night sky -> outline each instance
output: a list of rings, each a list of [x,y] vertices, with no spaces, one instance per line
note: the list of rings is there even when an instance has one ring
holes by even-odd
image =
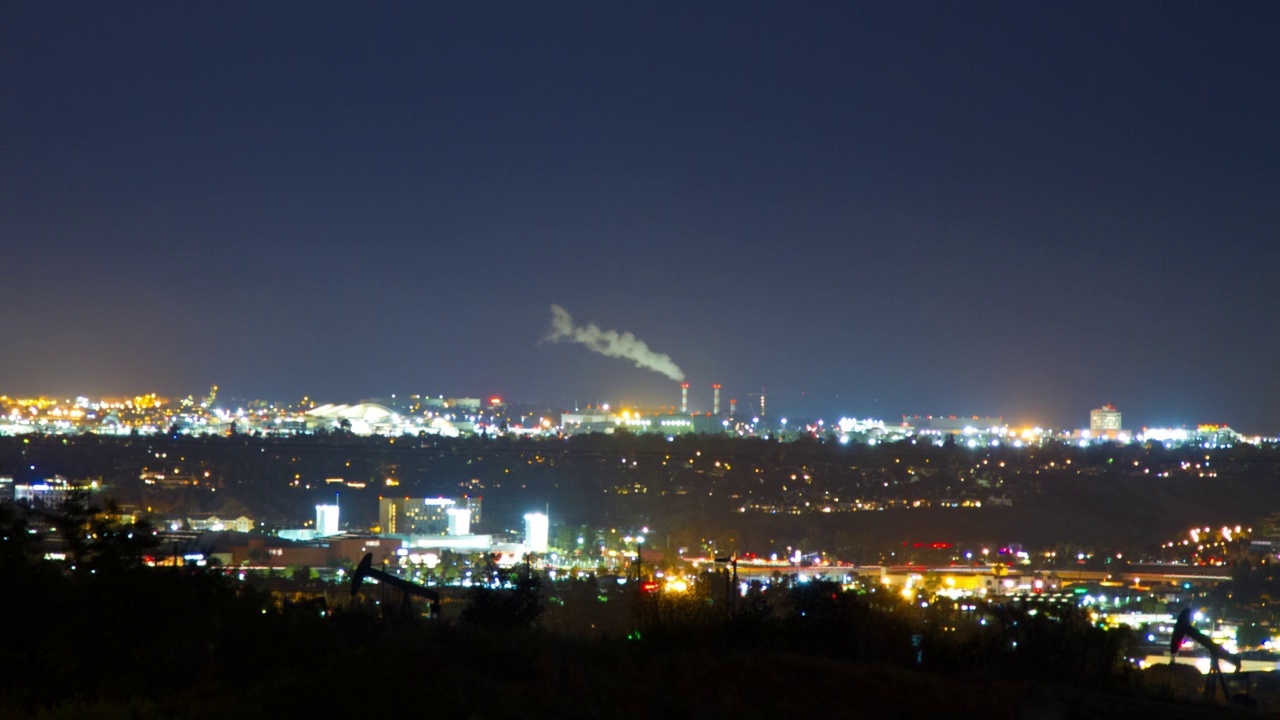
[[[488,396],[569,405],[600,401],[678,403],[674,381],[571,343],[544,343],[555,303],[580,322],[632,333],[684,369],[695,409],[709,409],[712,382],[743,403],[763,386],[780,413],[1000,415],[1011,421],[1078,427],[1105,401],[1120,406],[1129,427],[1221,421],[1248,432],[1280,432],[1280,2],[1005,3],[431,3],[369,7],[359,3],[4,3],[0,25],[0,394],[203,394],[215,382],[230,396],[341,401],[400,393]]]

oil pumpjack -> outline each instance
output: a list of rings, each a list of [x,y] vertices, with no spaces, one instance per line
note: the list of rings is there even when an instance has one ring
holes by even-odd
[[[438,618],[440,613],[440,595],[435,591],[392,575],[382,570],[372,567],[372,553],[367,553],[359,564],[353,576],[351,595],[353,599],[358,593],[360,588],[366,577],[371,577],[386,585],[393,587],[401,591],[401,613],[403,617],[409,617],[412,613],[411,596],[422,597],[430,602],[430,618]]]
[[[1171,664],[1176,662],[1176,657],[1185,639],[1190,638],[1200,645],[1209,653],[1210,665],[1203,694],[1208,698],[1216,698],[1217,688],[1221,686],[1224,699],[1230,702],[1240,702],[1241,698],[1233,698],[1228,689],[1219,663],[1222,659],[1235,666],[1235,674],[1240,674],[1242,662],[1238,656],[1226,650],[1193,626],[1190,608],[1185,608],[1180,613],[1175,624],[1170,644]],[[1246,682],[1246,694],[1248,689],[1247,675],[1244,675]]]

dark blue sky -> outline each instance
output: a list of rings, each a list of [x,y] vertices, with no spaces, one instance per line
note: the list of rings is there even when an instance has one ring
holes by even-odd
[[[215,381],[232,395],[345,400],[394,392],[492,394],[557,403],[594,400],[676,402],[670,380],[573,345],[539,345],[556,302],[582,320],[633,332],[685,368],[698,406],[709,406],[709,383],[723,382],[726,400],[768,387],[779,410],[875,414],[999,414],[1013,420],[1077,426],[1103,401],[1119,405],[1129,426],[1214,421],[1257,432],[1280,432],[1280,300],[1280,3],[991,3],[530,3],[368,7],[308,4],[7,3],[0,18],[0,393],[197,393]]]

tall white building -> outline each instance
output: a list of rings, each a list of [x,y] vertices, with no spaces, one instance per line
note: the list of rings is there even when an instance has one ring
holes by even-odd
[[[1092,410],[1090,414],[1090,430],[1094,432],[1099,432],[1118,431],[1122,429],[1122,415],[1112,404],[1107,404],[1100,408]]]
[[[524,516],[525,524],[525,539],[524,543],[526,551],[536,553],[547,553],[548,545],[549,521],[547,515],[540,513],[531,513]]]
[[[470,534],[471,509],[467,508],[450,508],[446,510],[447,518],[447,534],[451,536],[461,536]]]
[[[318,536],[329,536],[339,534],[339,505],[316,505],[316,521],[315,525]]]

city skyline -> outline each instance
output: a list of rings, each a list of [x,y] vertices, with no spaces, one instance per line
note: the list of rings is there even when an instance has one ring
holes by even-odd
[[[1001,3],[976,7],[717,6],[416,8],[364,13],[333,3],[308,10],[74,5],[10,7],[1,12],[0,190],[6,265],[0,391],[12,395],[187,393],[216,381],[239,397],[364,397],[422,385],[567,405],[618,396],[649,404],[675,403],[675,384],[660,374],[548,338],[548,308],[561,305],[578,321],[634,336],[676,363],[699,394],[717,382],[742,404],[748,392],[805,393],[800,412],[894,418],[902,414],[970,413],[1080,426],[1104,402],[1149,425],[1220,421],[1254,433],[1280,430],[1276,292],[1280,99],[1280,8],[1271,5],[1030,7]]]
[[[376,412],[402,413],[406,418],[437,416],[476,420],[494,426],[526,417],[529,427],[538,427],[545,413],[607,412],[611,417],[682,416],[733,418],[775,428],[789,418],[798,423],[826,422],[833,431],[842,420],[876,421],[889,426],[913,427],[923,420],[965,420],[997,421],[998,426],[1017,432],[1032,430],[1062,432],[1088,430],[1105,432],[1084,439],[1107,440],[1106,431],[1125,431],[1126,443],[1147,431],[1206,428],[1229,430],[1255,439],[1275,438],[1276,431],[1238,426],[1227,418],[1176,418],[1172,421],[1150,422],[1142,409],[1127,411],[1105,402],[1061,423],[995,413],[978,414],[961,411],[911,411],[879,416],[863,416],[839,410],[808,415],[806,399],[789,392],[768,402],[769,411],[763,414],[761,393],[749,392],[742,401],[727,392],[718,406],[715,395],[724,388],[719,383],[694,390],[686,383],[680,385],[680,405],[673,396],[651,404],[610,396],[567,405],[482,393],[473,397],[465,393],[388,393],[355,397],[249,398],[226,393],[213,384],[207,394],[192,393],[167,396],[154,393],[133,393],[116,396],[90,396],[75,393],[70,398],[39,394],[14,398],[0,391],[0,435],[7,431],[4,421],[17,419],[26,423],[73,418],[65,413],[75,409],[98,412],[93,415],[77,415],[71,428],[105,418],[105,410],[133,410],[179,416],[213,414],[226,419],[262,411],[302,413],[330,409],[324,417],[334,422],[344,408],[371,407]],[[359,434],[399,434],[399,432],[365,430]],[[159,429],[169,425],[159,419],[147,425]],[[545,428],[553,432],[561,429],[559,421]],[[11,424],[7,428],[9,433],[26,432]],[[708,432],[708,426],[699,426],[696,432]],[[520,408],[519,413],[507,414],[512,407]],[[50,418],[50,411],[61,413]],[[534,408],[545,410],[541,416]]]

